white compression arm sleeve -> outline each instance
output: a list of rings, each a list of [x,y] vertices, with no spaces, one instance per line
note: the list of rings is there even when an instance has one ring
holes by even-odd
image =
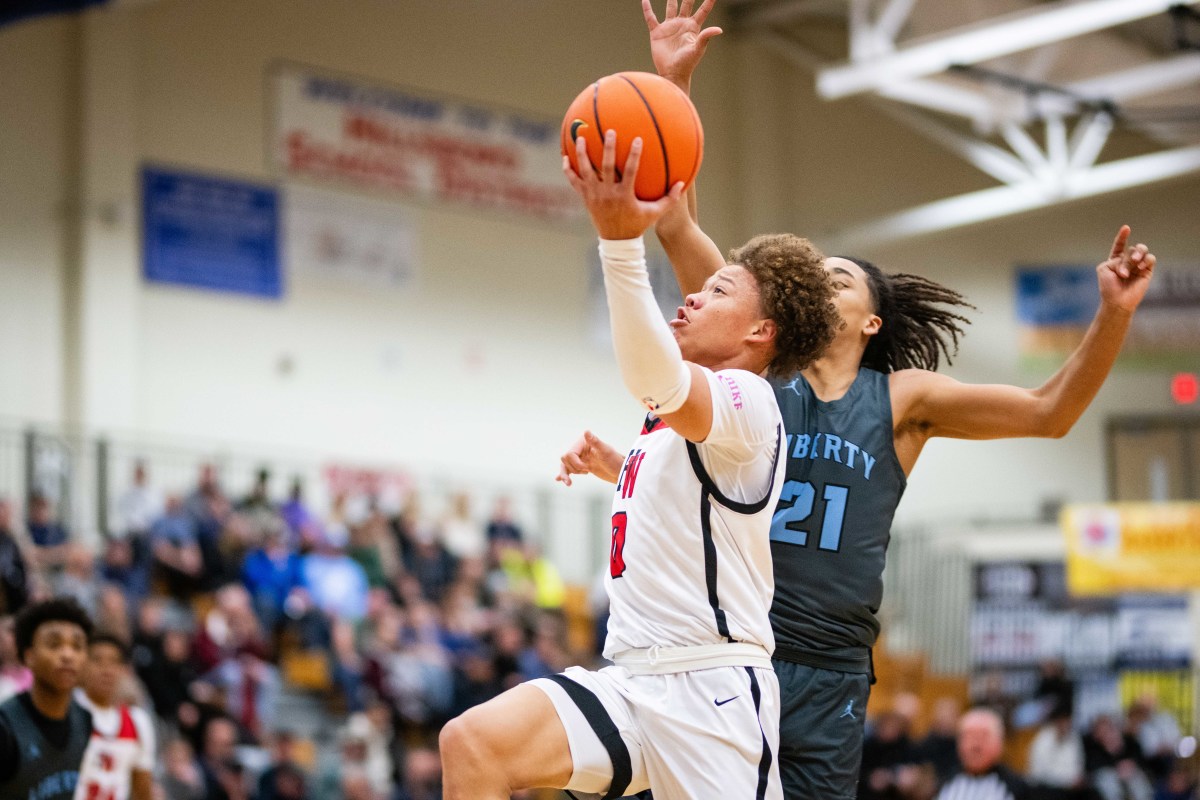
[[[640,238],[625,240],[600,240],[599,247],[609,310],[615,354],[624,382],[631,393],[652,411],[665,414],[677,411],[686,402],[691,386],[691,373],[669,328],[665,324],[653,294],[646,266],[644,241]]]

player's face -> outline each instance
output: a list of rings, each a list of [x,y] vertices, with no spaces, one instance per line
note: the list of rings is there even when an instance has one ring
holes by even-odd
[[[26,666],[31,670],[36,681],[46,687],[63,693],[70,692],[77,685],[87,652],[86,636],[82,628],[75,624],[63,621],[54,621],[41,624],[35,632],[32,644],[23,654]]]
[[[89,647],[89,655],[81,684],[91,697],[103,701],[106,705],[112,705],[125,671],[125,666],[120,650],[108,642],[99,642]]]
[[[760,328],[762,321],[760,295],[754,277],[740,265],[728,265],[709,278],[700,292],[688,295],[683,306],[678,309],[676,318],[670,324],[685,359],[699,365],[711,367],[725,363],[742,352],[747,338]]]
[[[878,331],[881,320],[876,316],[870,290],[868,277],[859,265],[847,259],[835,257],[831,257],[826,260],[824,267],[834,289],[833,302],[845,324],[838,335],[871,335]]]

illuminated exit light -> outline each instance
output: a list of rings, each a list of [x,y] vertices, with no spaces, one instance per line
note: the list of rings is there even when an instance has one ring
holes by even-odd
[[[1200,396],[1200,376],[1194,373],[1177,373],[1171,381],[1171,397],[1177,405],[1188,405],[1196,403]]]

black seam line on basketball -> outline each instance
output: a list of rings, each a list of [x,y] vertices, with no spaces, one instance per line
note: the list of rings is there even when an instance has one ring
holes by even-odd
[[[561,674],[548,675],[548,679],[562,687],[584,716],[610,757],[613,774],[609,791],[603,796],[603,800],[612,800],[623,797],[628,786],[632,779],[632,767],[631,756],[614,722],[597,696],[584,686]]]
[[[713,611],[718,633],[730,642],[735,641],[730,634],[724,610],[720,607],[718,594],[717,555],[711,528],[711,510],[710,496],[708,490],[701,490],[701,512],[702,537],[707,594],[710,606]]]
[[[781,425],[777,425],[776,432],[777,443],[771,467],[772,483],[765,496],[755,503],[742,503],[731,500],[723,495],[707,472],[700,458],[698,449],[695,443],[688,441],[687,446],[690,461],[697,477],[708,492],[723,506],[735,512],[748,515],[755,514],[763,510],[772,498],[774,472],[779,460],[780,448]]]
[[[596,128],[602,144],[605,140],[605,132],[600,122],[598,107],[598,100],[599,82],[593,83],[593,113],[596,124]],[[619,167],[614,165],[614,173],[617,181],[622,180],[622,173]],[[593,162],[589,154],[588,159],[596,174],[601,174],[600,168]]]
[[[621,75],[620,77],[628,83],[632,87],[644,104],[655,128],[659,141],[662,153],[665,177],[664,191],[664,195],[669,193],[671,186],[671,176],[669,163],[668,150],[660,127],[652,108],[640,90],[635,83],[625,76]]]
[[[745,669],[749,677],[752,697],[760,728],[760,733],[762,737],[762,755],[760,759],[758,775],[759,779],[756,796],[756,800],[764,800],[769,781],[770,769],[773,760],[773,756],[761,722],[761,691],[756,676],[752,667],[746,666]]]
[[[605,137],[605,133],[600,121],[598,107],[598,102],[599,82],[593,83],[593,112],[596,125],[596,129],[603,145]],[[589,153],[588,158],[589,163],[592,167],[594,173],[600,175],[600,169],[591,158]]]

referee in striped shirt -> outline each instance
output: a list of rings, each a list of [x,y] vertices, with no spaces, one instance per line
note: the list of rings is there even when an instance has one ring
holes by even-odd
[[[1014,773],[1000,763],[1004,744],[1004,724],[1000,716],[992,709],[978,708],[966,713],[960,721],[958,730],[957,747],[962,768],[960,772],[946,783],[937,796],[937,800],[1030,800],[1030,788]]]

